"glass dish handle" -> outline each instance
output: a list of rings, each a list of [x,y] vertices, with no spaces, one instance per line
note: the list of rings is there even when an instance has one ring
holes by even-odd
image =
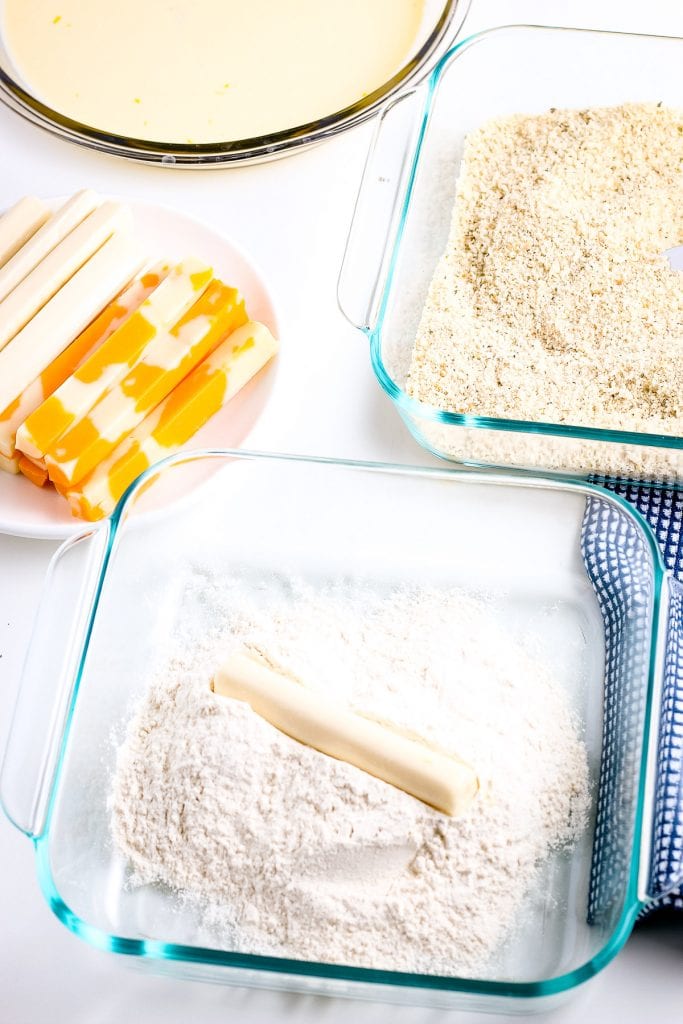
[[[424,102],[425,86],[423,85],[400,96],[387,105],[379,116],[363,173],[338,280],[337,297],[340,309],[350,323],[368,333],[375,329],[382,300],[395,240],[401,228],[403,204],[413,176],[418,138],[421,132],[423,119],[416,115]]]
[[[109,527],[106,521],[102,526],[75,536],[61,546],[51,560],[24,664],[0,776],[0,799],[5,812],[14,825],[31,838],[37,839],[44,829],[55,770],[61,751],[64,729],[71,705],[75,685],[97,595],[101,569],[108,550]]]
[[[661,710],[657,726],[655,772],[653,783],[652,838],[647,885],[647,898],[654,901],[683,887],[683,583],[670,576],[667,581],[667,596],[662,606],[662,631],[663,645]]]

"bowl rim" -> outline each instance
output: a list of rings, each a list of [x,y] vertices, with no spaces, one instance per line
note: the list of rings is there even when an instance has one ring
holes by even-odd
[[[98,949],[159,962],[169,961],[284,975],[304,979],[335,980],[362,985],[379,985],[387,988],[435,991],[517,999],[556,996],[572,990],[601,971],[621,950],[646,902],[639,889],[643,838],[647,824],[648,755],[656,744],[656,733],[653,729],[659,642],[658,634],[663,591],[667,572],[661,550],[647,521],[625,498],[596,484],[556,475],[523,475],[502,471],[482,471],[443,467],[408,466],[398,464],[231,449],[208,448],[174,454],[144,471],[123,495],[111,516],[97,525],[85,524],[83,537],[106,529],[106,546],[85,630],[85,641],[76,672],[43,828],[39,836],[31,836],[34,846],[39,885],[45,899],[55,915],[70,931]],[[620,915],[612,931],[599,951],[582,965],[555,977],[531,982],[497,981],[411,973],[232,952],[157,940],[135,939],[114,935],[80,918],[63,900],[52,875],[49,850],[50,829],[68,738],[74,715],[87,652],[108,567],[120,530],[125,529],[126,514],[138,491],[144,490],[153,478],[174,465],[206,458],[232,462],[289,463],[325,466],[337,470],[406,475],[416,479],[450,479],[462,484],[479,484],[567,491],[610,502],[631,519],[650,551],[653,567],[653,609],[647,688],[643,721],[642,750],[627,884]],[[73,537],[61,546],[66,548],[74,542]]]
[[[271,158],[324,140],[368,119],[391,97],[408,85],[416,82],[432,58],[438,54],[442,43],[456,21],[456,35],[468,11],[471,0],[440,0],[441,10],[437,21],[416,53],[394,75],[372,92],[358,101],[319,119],[279,131],[246,138],[198,144],[158,142],[107,132],[64,115],[37,98],[0,64],[0,100],[26,120],[63,139],[93,149],[143,162],[160,163],[171,166],[212,166],[251,162]],[[0,36],[0,56],[2,52],[2,40]]]
[[[597,36],[606,38],[662,42],[683,45],[683,36],[677,36],[538,24],[510,23],[482,30],[460,40],[443,55],[429,76],[424,100],[414,120],[419,124],[414,152],[400,209],[397,229],[393,240],[375,325],[362,329],[369,339],[372,369],[380,385],[405,417],[451,426],[550,436],[653,447],[683,451],[683,435],[661,434],[547,421],[481,416],[476,414],[450,412],[411,397],[387,369],[382,353],[383,330],[392,292],[393,279],[398,265],[401,245],[410,211],[410,207],[432,111],[442,79],[452,65],[474,46],[504,34],[532,33],[537,34]],[[367,156],[370,160],[376,139],[371,142]]]

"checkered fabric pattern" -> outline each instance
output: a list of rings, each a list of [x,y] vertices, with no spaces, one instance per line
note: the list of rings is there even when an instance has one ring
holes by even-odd
[[[633,775],[625,761],[636,754],[628,733],[629,722],[638,717],[632,704],[642,698],[641,673],[646,672],[647,640],[644,625],[637,615],[637,605],[650,600],[641,575],[629,571],[647,556],[636,530],[623,520],[609,503],[596,497],[589,499],[582,531],[582,553],[602,610],[606,633],[605,714],[603,732],[603,752],[589,902],[589,920],[598,921],[616,897],[615,888],[623,877],[623,858],[626,854],[628,823],[620,817],[620,807],[629,805],[631,795],[623,790]],[[660,545],[665,563],[673,574],[665,648],[653,838],[653,859],[649,892],[662,895],[647,908],[646,914],[665,906],[683,911],[683,887],[668,893],[683,872],[683,490],[600,479],[598,483],[631,502],[649,523]]]

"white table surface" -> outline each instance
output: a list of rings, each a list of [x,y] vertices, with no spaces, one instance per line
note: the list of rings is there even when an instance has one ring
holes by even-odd
[[[319,148],[273,164],[237,170],[187,171],[142,167],[73,147],[36,130],[0,105],[0,207],[27,192],[52,196],[85,187],[165,203],[213,223],[252,253],[268,278],[284,312],[283,358],[271,404],[248,440],[249,448],[414,463],[435,461],[418,450],[373,379],[364,338],[347,325],[336,306],[336,278],[371,128],[365,126]],[[30,843],[0,815],[0,1024],[117,1024],[126,1019],[138,1024],[237,1021],[247,1024],[278,1021],[333,1024],[351,1018],[360,1024],[468,1021],[471,1016],[237,989],[158,978],[129,969],[125,961],[86,947],[53,917],[38,891]],[[584,1021],[626,1024],[683,1021],[683,921],[650,925],[636,932],[618,958],[591,984],[580,999],[552,1015],[557,1024]],[[0,537],[0,748],[4,741],[47,563],[56,544]],[[472,29],[519,20],[683,35],[683,4],[678,0],[524,0],[523,5],[499,0],[477,0],[468,24]]]

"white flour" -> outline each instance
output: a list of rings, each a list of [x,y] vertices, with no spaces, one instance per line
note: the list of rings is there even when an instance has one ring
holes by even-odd
[[[568,702],[550,667],[502,631],[489,604],[454,590],[410,589],[381,596],[352,583],[319,590],[281,577],[259,587],[247,578],[220,583],[210,572],[195,571],[185,590],[175,651],[157,674],[131,722],[119,755],[111,802],[114,843],[134,867],[132,885],[160,882],[199,902],[206,934],[226,949],[383,968],[446,974],[476,972],[511,930],[539,868],[550,852],[574,841],[585,827],[589,804],[587,756]],[[246,642],[310,686],[330,691],[354,708],[409,730],[474,764],[483,787],[467,816],[453,820],[352,766],[329,758],[279,733],[245,705],[213,695],[208,682],[224,654]]]

